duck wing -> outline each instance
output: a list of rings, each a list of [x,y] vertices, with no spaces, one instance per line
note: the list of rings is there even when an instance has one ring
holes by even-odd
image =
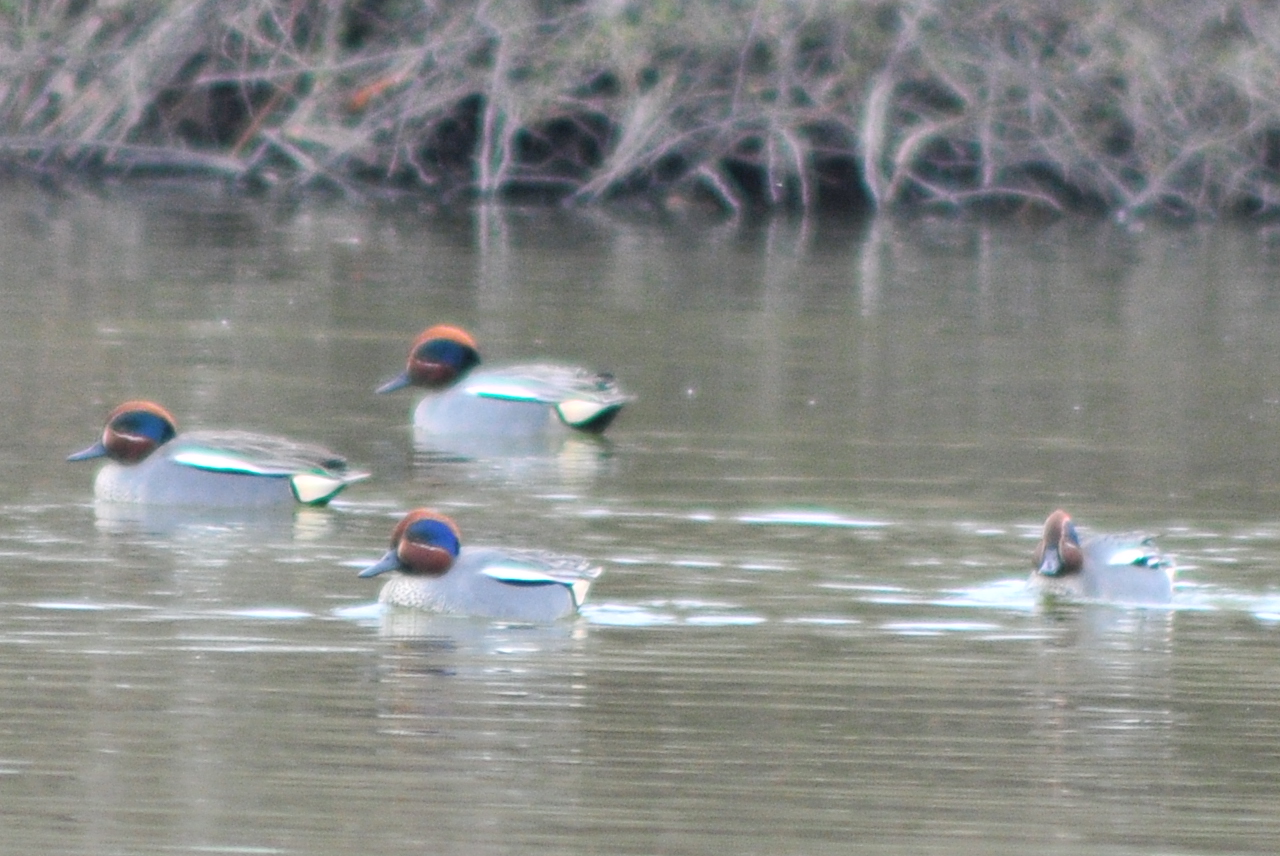
[[[602,572],[602,568],[581,557],[561,555],[541,550],[505,550],[486,561],[479,573],[502,582],[519,585],[557,584],[565,586],[571,590],[576,606],[584,602],[589,587]]]
[[[249,431],[196,431],[180,435],[169,453],[169,459],[176,464],[212,472],[288,479],[298,500],[306,504],[323,504],[348,485],[368,477],[368,472],[350,469],[345,458],[322,446],[300,442],[287,438],[250,432]]]
[[[1100,563],[1115,566],[1130,566],[1156,568],[1168,567],[1169,561],[1156,546],[1151,536],[1136,533],[1132,534],[1100,535],[1089,538],[1085,547]]]
[[[520,365],[471,373],[463,382],[460,388],[468,394],[485,398],[542,403],[554,407],[563,421],[570,426],[587,430],[603,430],[622,406],[635,397],[622,391],[613,375],[607,372],[595,372],[579,367],[547,363]]]

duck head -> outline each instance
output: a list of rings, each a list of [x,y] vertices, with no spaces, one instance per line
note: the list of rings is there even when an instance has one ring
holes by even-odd
[[[177,436],[176,419],[165,409],[152,401],[136,400],[122,403],[109,415],[100,440],[88,448],[68,456],[67,460],[74,461],[105,457],[124,464],[139,463],[158,448]]]
[[[438,389],[450,385],[481,362],[475,340],[462,328],[450,325],[436,325],[426,329],[418,336],[410,350],[406,368],[401,374],[379,387],[375,392],[388,393],[411,385],[434,389]]]
[[[1039,573],[1048,576],[1060,576],[1080,572],[1083,566],[1083,554],[1075,525],[1069,515],[1061,508],[1051,513],[1045,522],[1043,536],[1035,552],[1034,563]]]
[[[420,508],[408,513],[393,530],[390,549],[378,562],[360,572],[361,578],[372,577],[387,571],[398,570],[404,573],[435,577],[443,575],[453,564],[461,548],[460,533],[455,523],[448,517],[430,509]]]

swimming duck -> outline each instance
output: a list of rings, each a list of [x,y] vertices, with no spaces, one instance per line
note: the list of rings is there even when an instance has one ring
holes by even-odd
[[[95,496],[104,501],[160,504],[253,507],[299,502],[308,505],[324,505],[350,483],[367,478],[370,473],[349,469],[344,458],[323,447],[300,443],[286,438],[241,431],[196,431],[179,434],[174,417],[164,408],[152,401],[136,400],[123,403],[110,413],[99,442],[68,457],[68,461],[109,458],[95,478]]]
[[[378,562],[360,572],[359,577],[372,577],[391,570],[399,572],[383,586],[378,599],[382,604],[504,620],[548,622],[574,614],[582,604],[590,586],[602,569],[579,557],[557,555],[545,551],[498,548],[462,547],[459,529],[449,517],[424,507],[407,513],[393,530],[390,549]]]
[[[1158,550],[1149,538],[1141,535],[1097,535],[1081,539],[1071,518],[1064,510],[1058,509],[1051,513],[1045,522],[1043,536],[1035,552],[1031,583],[1045,593],[1084,599],[1143,605],[1167,605],[1172,599],[1173,565]]]
[[[566,428],[601,435],[632,396],[622,392],[612,374],[559,364],[536,363],[477,370],[481,358],[474,338],[460,327],[438,324],[423,331],[412,344],[405,371],[375,390],[383,394],[414,385],[432,391],[414,408],[414,426],[432,434],[529,435]]]

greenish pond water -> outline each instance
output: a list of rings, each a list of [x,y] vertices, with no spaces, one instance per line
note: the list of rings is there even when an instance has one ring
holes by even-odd
[[[1228,228],[1130,231],[1086,222],[1031,226],[923,221],[754,225],[630,222],[544,210],[485,210],[452,216],[321,206],[288,208],[190,195],[125,193],[57,197],[7,185],[0,207],[0,650],[0,852],[61,854],[228,853],[364,854],[1272,853],[1280,834],[1280,246],[1271,234]],[[376,474],[327,509],[247,515],[94,507],[91,465],[63,461],[95,438],[109,409],[136,396],[162,401],[185,427],[243,427],[325,442]],[[638,397],[599,443],[579,440],[521,454],[418,447],[407,423],[415,395],[375,396],[422,327],[444,320],[471,328],[490,363],[545,356],[610,370]],[[549,629],[377,612],[377,583],[355,575],[382,553],[399,514],[421,504],[451,513],[469,543],[543,547],[590,556],[606,567],[581,618]],[[1181,567],[1173,610],[1039,603],[1023,586],[1042,520],[1059,505],[1092,530],[1151,531]]]

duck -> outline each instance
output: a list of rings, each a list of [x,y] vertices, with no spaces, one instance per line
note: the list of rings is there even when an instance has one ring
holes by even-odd
[[[430,391],[413,410],[413,425],[426,434],[528,436],[565,430],[602,435],[633,396],[622,391],[612,373],[553,363],[534,363],[482,369],[477,341],[463,328],[442,323],[422,330],[410,349],[405,370],[375,390],[382,395],[414,385]]]
[[[452,519],[430,508],[419,508],[406,513],[393,530],[390,548],[378,562],[360,571],[360,578],[370,578],[390,571],[396,574],[383,585],[378,598],[382,605],[482,618],[524,622],[551,622],[577,614],[601,568],[580,557],[561,555],[541,550],[463,546],[459,528]]]
[[[343,457],[326,448],[272,435],[236,430],[204,430],[179,433],[176,420],[166,408],[150,400],[130,400],[119,405],[109,414],[99,441],[67,458],[68,462],[108,458],[95,477],[94,496],[102,501],[190,506],[265,507],[298,504],[323,507],[350,484],[370,477],[368,472],[351,469]]]
[[[1080,599],[1137,605],[1168,605],[1172,599],[1174,568],[1172,562],[1159,551],[1150,537],[1138,534],[1120,535],[1096,535],[1082,539],[1071,517],[1065,510],[1056,509],[1045,520],[1042,538],[1034,554],[1034,570],[1031,576],[1031,584],[1044,594]]]

